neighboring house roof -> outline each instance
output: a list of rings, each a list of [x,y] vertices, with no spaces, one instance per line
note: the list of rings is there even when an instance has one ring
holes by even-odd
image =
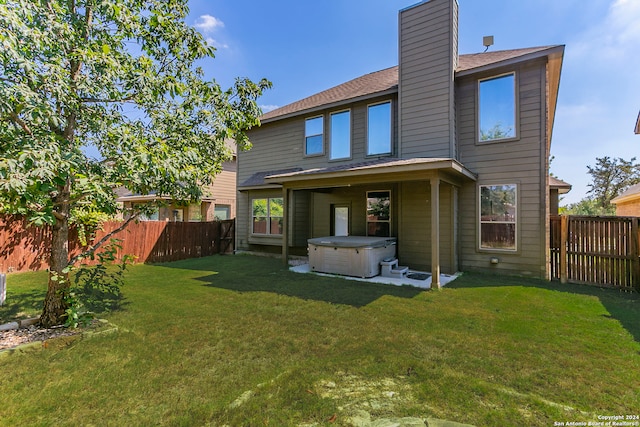
[[[572,185],[552,176],[549,176],[549,187],[552,189],[557,189],[559,194],[565,194],[569,192],[572,188]]]
[[[630,187],[618,196],[611,200],[611,203],[617,204],[627,202],[640,198],[640,184],[635,184]]]
[[[261,118],[261,122],[265,123],[273,120],[280,119],[311,111],[327,108],[327,106],[355,101],[398,91],[398,65],[390,68],[367,74],[295,102],[266,113]],[[544,46],[538,47],[508,50],[472,54],[460,55],[458,60],[457,77],[512,63],[545,56],[553,51],[563,46]]]
[[[636,120],[635,134],[640,134],[640,112],[639,110],[637,121]]]

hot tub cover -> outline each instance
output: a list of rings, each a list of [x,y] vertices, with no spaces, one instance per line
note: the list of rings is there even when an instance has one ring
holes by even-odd
[[[346,248],[368,248],[385,247],[395,245],[396,241],[396,237],[383,237],[361,236],[326,236],[328,237],[323,237],[308,239],[308,243],[317,246],[339,247]]]

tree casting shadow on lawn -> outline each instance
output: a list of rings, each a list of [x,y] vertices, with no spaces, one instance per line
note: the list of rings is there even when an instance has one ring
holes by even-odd
[[[253,274],[234,274],[223,272],[198,278],[208,286],[240,292],[270,292],[306,300],[322,301],[334,304],[349,305],[355,307],[363,307],[384,296],[391,296],[403,298],[413,298],[424,290],[408,286],[398,287],[391,285],[376,284],[349,280],[341,278],[324,277],[311,274],[294,273],[284,270],[276,273],[272,272],[260,277]]]
[[[0,307],[0,324],[16,321],[39,316],[42,310],[42,306],[46,289],[34,290],[27,292],[22,292],[15,294],[8,294],[4,305]],[[129,304],[123,296],[97,291],[92,291],[82,296],[84,308],[96,315],[100,315],[109,312],[122,310]]]
[[[32,290],[28,292],[22,292],[17,294],[7,293],[7,297],[3,306],[0,306],[0,324],[2,324],[18,320],[23,320],[31,317],[35,317],[40,314],[46,290],[44,288],[41,290]]]
[[[479,274],[465,275],[446,286],[452,289],[513,286],[534,287],[553,291],[564,292],[572,294],[593,296],[598,298],[609,314],[602,316],[617,320],[634,338],[636,342],[640,343],[640,294],[636,292],[631,293],[609,288],[602,288],[594,286],[568,283],[564,285],[558,281],[549,282],[537,279]]]

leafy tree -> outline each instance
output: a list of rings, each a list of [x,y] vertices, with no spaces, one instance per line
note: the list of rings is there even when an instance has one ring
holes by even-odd
[[[491,140],[509,138],[514,136],[512,127],[504,128],[501,123],[496,123],[492,128],[488,129],[481,129],[480,132],[481,133],[480,138],[481,141],[487,141]]]
[[[598,201],[592,198],[584,198],[578,202],[570,204],[564,207],[559,207],[559,213],[563,215],[573,215],[596,216],[606,216],[615,215],[615,206],[610,204],[606,208],[599,205]]]
[[[621,158],[611,158],[607,156],[600,158],[596,158],[596,165],[587,167],[588,172],[591,176],[592,182],[588,185],[590,190],[586,193],[591,195],[599,207],[606,209],[611,206],[610,201],[630,186],[640,182],[640,164],[634,163],[636,159],[635,156],[628,161]]]
[[[591,182],[588,186],[587,196],[578,202],[560,208],[560,213],[568,215],[589,215],[600,216],[615,215],[616,211],[615,207],[610,201],[629,187],[640,182],[640,164],[635,163],[636,157],[632,158],[628,161],[621,158],[611,158],[606,156],[601,158],[596,158],[596,165],[587,167],[588,172],[591,177]]]
[[[203,185],[208,185],[231,155],[223,140],[234,139],[242,150],[250,146],[244,131],[259,124],[260,109],[255,101],[270,84],[266,79],[256,83],[247,79],[237,79],[232,88],[224,89],[214,80],[207,80],[196,62],[214,55],[214,50],[198,32],[184,22],[188,12],[187,0],[5,0],[0,3],[0,181],[0,207],[2,211],[27,215],[37,225],[50,224],[52,228],[49,283],[41,320],[44,326],[63,324],[69,287],[69,268],[78,261],[78,257],[71,259],[67,248],[69,224],[76,218],[91,217],[97,213],[114,214],[117,210],[113,188],[123,186],[134,193],[167,195],[176,200],[198,201]],[[87,156],[85,147],[94,147],[103,159],[97,160]],[[105,239],[87,250],[92,254]]]

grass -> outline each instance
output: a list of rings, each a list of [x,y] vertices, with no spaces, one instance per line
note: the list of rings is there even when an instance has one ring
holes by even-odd
[[[350,425],[365,418],[432,417],[485,426],[523,425],[548,426],[557,422],[598,421],[597,415],[637,414],[640,407],[640,301],[636,294],[519,278],[466,274],[442,290],[425,292],[413,288],[378,285],[286,271],[279,260],[247,256],[217,256],[160,265],[135,265],[128,272],[123,309],[102,316],[122,328],[117,334],[91,337],[68,346],[4,358],[0,386],[0,425],[219,425],[240,426]],[[43,272],[9,275],[7,304],[0,308],[0,321],[38,315],[47,280]]]

